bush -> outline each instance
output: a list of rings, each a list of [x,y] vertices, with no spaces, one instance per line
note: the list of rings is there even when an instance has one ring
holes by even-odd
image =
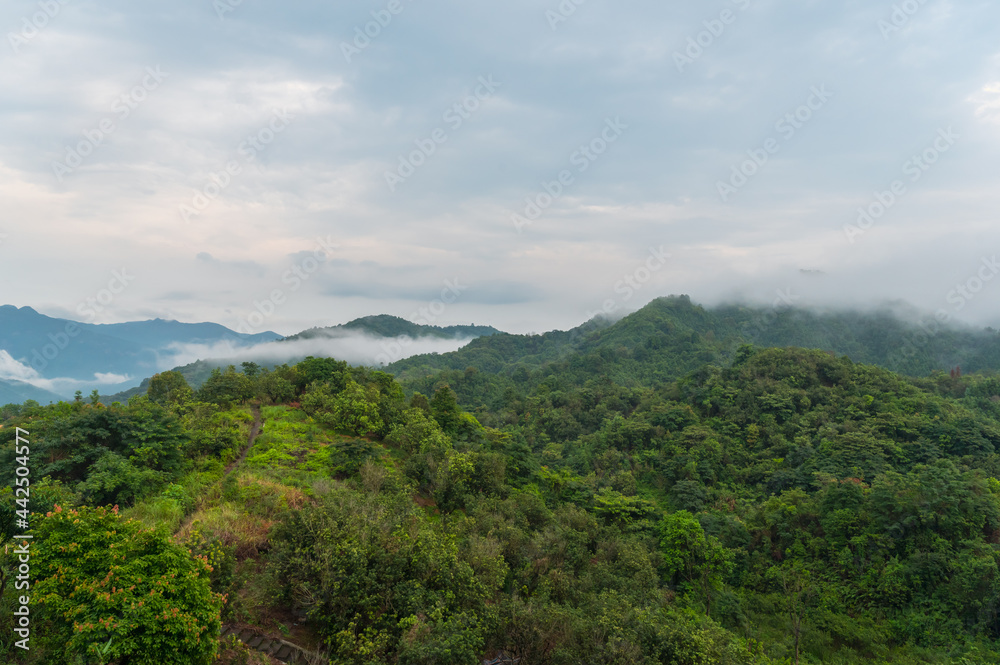
[[[51,662],[71,664],[116,661],[139,665],[209,665],[216,655],[223,597],[210,591],[211,568],[204,558],[195,558],[161,532],[146,529],[136,521],[122,519],[115,510],[83,507],[78,510],[63,510],[58,507],[41,521],[34,534],[37,549],[33,558],[37,580],[33,593],[42,625],[37,634],[53,657]]]

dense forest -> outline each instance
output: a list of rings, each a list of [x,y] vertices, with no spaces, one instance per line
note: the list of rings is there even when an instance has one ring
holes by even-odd
[[[68,403],[7,405],[0,413],[0,571],[0,654],[6,662],[133,664],[266,663],[271,657],[228,630],[234,626],[301,647],[301,663],[469,665],[495,659],[524,665],[798,663],[1000,663],[1000,392],[994,334],[941,329],[923,337],[891,317],[817,315],[791,310],[762,314],[741,308],[707,311],[675,297],[657,302],[618,323],[595,321],[573,331],[536,336],[490,335],[450,355],[412,357],[380,371],[321,357],[271,368],[250,363],[218,370],[194,387],[177,371],[153,376],[144,394],[105,406],[97,394]],[[32,651],[15,647],[16,571],[17,497],[18,427],[30,439]]]

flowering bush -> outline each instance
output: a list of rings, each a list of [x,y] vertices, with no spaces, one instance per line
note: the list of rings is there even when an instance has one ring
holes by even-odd
[[[163,532],[145,529],[138,521],[121,519],[116,508],[86,508],[63,510],[57,506],[34,530],[36,583],[32,593],[40,611],[38,618],[49,625],[38,632],[54,662],[91,664],[122,661],[137,665],[206,665],[214,660],[220,629],[220,611],[225,598],[211,591],[209,579],[212,569],[206,560],[171,542]]]

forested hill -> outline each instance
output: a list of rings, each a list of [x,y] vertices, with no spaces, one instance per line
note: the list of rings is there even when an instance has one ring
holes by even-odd
[[[947,373],[916,380],[819,350],[754,348],[743,344],[726,367],[708,365],[657,387],[620,385],[606,376],[577,387],[555,375],[536,385],[513,380],[496,406],[464,413],[447,385],[407,398],[401,385],[386,373],[318,357],[272,370],[217,371],[195,392],[176,371],[154,376],[147,395],[107,407],[97,402],[0,408],[0,569],[13,581],[15,519],[31,520],[32,652],[21,654],[12,644],[15,586],[0,586],[0,660],[35,665],[78,662],[232,665],[253,662],[245,646],[219,637],[222,623],[236,625],[251,645],[283,639],[324,651],[314,663],[473,665],[504,654],[526,665],[789,665],[793,663],[989,665],[1000,661],[1000,378]],[[31,464],[31,516],[14,492],[17,464]],[[468,380],[492,382],[497,376],[473,371]],[[653,350],[648,362],[668,361],[669,353]],[[30,432],[30,461],[18,436]]]
[[[356,319],[344,324],[321,328],[313,328],[284,338],[265,354],[256,354],[251,350],[238,359],[203,359],[175,368],[192,387],[199,387],[208,379],[213,370],[233,364],[248,362],[270,367],[284,363],[297,363],[307,355],[295,346],[295,342],[351,337],[363,334],[377,339],[382,338],[388,341],[405,335],[413,339],[439,339],[464,340],[475,337],[502,334],[496,328],[485,326],[445,326],[421,325],[391,315],[376,315]],[[106,405],[117,401],[126,402],[130,397],[147,392],[151,377],[146,377],[140,386],[101,398]],[[286,342],[289,352],[281,357],[280,352]]]
[[[888,313],[818,313],[796,308],[760,309],[732,305],[710,309],[693,304],[686,295],[658,299],[612,325],[598,318],[572,330],[535,336],[499,335],[477,339],[454,353],[415,356],[397,362],[387,368],[404,382],[427,389],[434,381],[448,380],[467,404],[478,404],[479,394],[462,388],[467,368],[500,376],[500,383],[511,377],[537,385],[551,376],[559,385],[579,385],[590,379],[604,377],[625,385],[652,385],[675,379],[708,363],[727,365],[741,345],[816,348],[847,356],[856,362],[875,364],[912,377],[926,376],[936,370],[949,371],[959,366],[964,372],[1000,370],[1000,338],[996,331],[911,323]]]
[[[366,333],[376,337],[398,337],[404,335],[415,339],[423,337],[465,339],[501,334],[499,330],[490,326],[441,326],[418,324],[392,315],[374,315],[353,320],[345,324],[321,328],[313,328],[286,338],[287,341],[292,341],[322,337],[336,337],[352,333]]]

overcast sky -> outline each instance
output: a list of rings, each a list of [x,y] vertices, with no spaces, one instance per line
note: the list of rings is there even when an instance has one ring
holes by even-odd
[[[0,3],[0,257],[1,301],[75,319],[109,322],[160,317],[285,333],[382,312],[436,324],[491,324],[517,333],[575,326],[600,310],[632,310],[657,296],[682,292],[705,304],[740,298],[817,305],[866,304],[895,299],[977,323],[1000,321],[1000,280],[991,261],[1000,248],[1000,4],[994,1],[795,1],[510,0],[492,3],[425,0],[338,2],[234,0],[43,0]]]

